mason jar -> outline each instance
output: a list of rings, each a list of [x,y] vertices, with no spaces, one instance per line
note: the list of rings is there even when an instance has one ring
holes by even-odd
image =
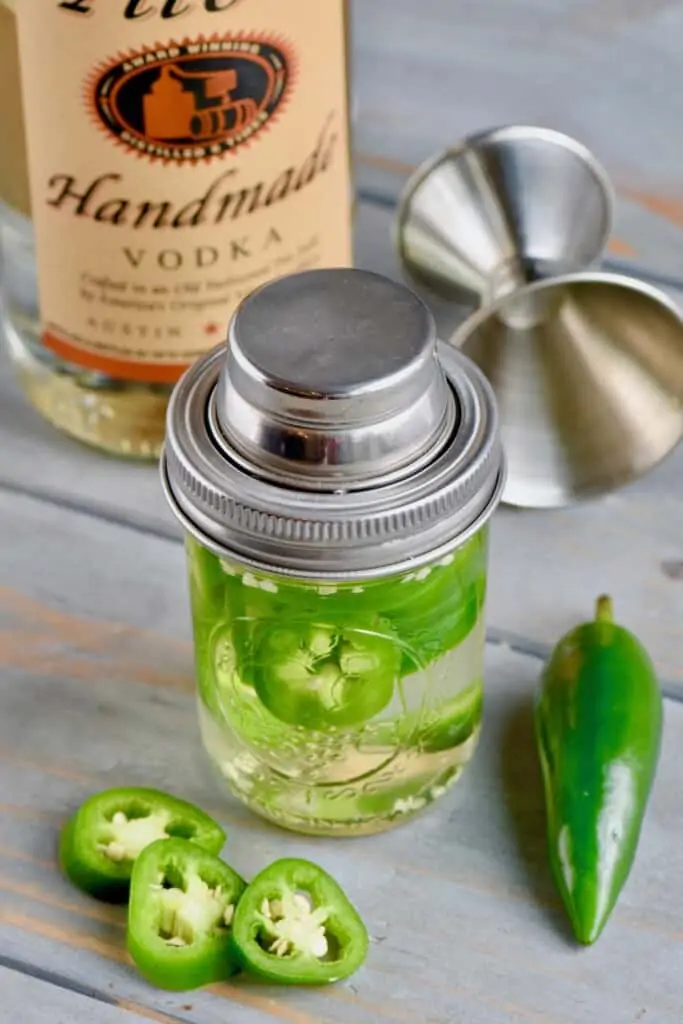
[[[280,279],[256,291],[242,303],[230,323],[228,342],[193,366],[177,386],[170,402],[162,475],[166,494],[186,533],[200,726],[206,751],[230,791],[259,814],[290,829],[313,834],[344,835],[378,832],[407,819],[447,793],[476,748],[482,716],[488,521],[499,500],[505,477],[493,392],[478,369],[462,354],[437,342],[432,314],[411,290],[372,273],[341,269],[309,272]]]

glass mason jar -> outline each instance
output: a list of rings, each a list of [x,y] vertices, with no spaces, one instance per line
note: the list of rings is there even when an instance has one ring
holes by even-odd
[[[232,793],[263,816],[295,831],[346,835],[378,832],[410,817],[442,795],[459,776],[476,747],[482,715],[488,520],[499,499],[504,474],[493,397],[483,377],[469,360],[447,347],[437,353],[431,314],[409,290],[372,274],[344,270],[312,272],[287,278],[259,290],[243,303],[231,322],[229,347],[215,351],[186,374],[172,397],[162,475],[171,505],[185,527],[201,731],[208,755]]]
[[[398,573],[381,580],[351,580],[334,585],[257,571],[211,553],[192,537],[187,538],[201,732],[208,754],[233,791],[256,811],[290,828],[324,833],[376,831],[430,804],[456,780],[475,749],[481,723],[487,550],[486,525],[465,545],[413,571]]]

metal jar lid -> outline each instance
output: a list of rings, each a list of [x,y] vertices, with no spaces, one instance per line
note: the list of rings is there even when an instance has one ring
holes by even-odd
[[[464,354],[437,342],[432,315],[422,301],[406,287],[372,273],[347,269],[311,271],[276,280],[253,292],[238,308],[229,326],[228,342],[194,364],[176,386],[169,405],[161,476],[169,502],[185,528],[208,547],[259,567],[310,578],[376,577],[420,564],[463,542],[484,524],[499,501],[505,475],[495,400],[484,375]]]

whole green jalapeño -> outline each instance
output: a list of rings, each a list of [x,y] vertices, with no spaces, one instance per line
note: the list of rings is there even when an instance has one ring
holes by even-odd
[[[229,325],[229,344],[194,364],[176,388],[170,404],[162,479],[170,505],[185,528],[201,733],[209,757],[232,793],[258,813],[288,828],[314,834],[362,834],[394,827],[445,794],[470,759],[481,728],[489,520],[501,496],[505,474],[493,393],[478,368],[458,351],[437,345],[432,315],[411,291],[371,273],[328,269],[282,278],[245,298]]]

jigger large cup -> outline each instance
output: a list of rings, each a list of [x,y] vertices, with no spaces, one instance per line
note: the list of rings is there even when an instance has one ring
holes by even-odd
[[[450,341],[473,360],[489,379],[497,398],[503,439],[509,468],[503,501],[517,506],[554,508],[604,494],[637,479],[664,459],[683,437],[683,325],[678,307],[659,290],[635,279],[614,274],[587,271],[533,284],[468,318]]]

